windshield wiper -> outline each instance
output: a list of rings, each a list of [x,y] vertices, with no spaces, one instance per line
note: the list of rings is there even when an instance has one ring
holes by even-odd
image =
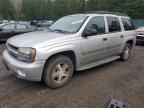
[[[55,32],[56,31],[57,32],[66,33],[70,33],[70,32],[59,29],[56,29],[52,30],[54,29],[49,29],[50,31]]]

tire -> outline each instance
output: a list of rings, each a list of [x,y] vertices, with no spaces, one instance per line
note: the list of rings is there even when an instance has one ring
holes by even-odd
[[[72,61],[69,57],[62,55],[58,55],[60,56],[55,56],[49,60],[46,64],[44,69],[43,80],[46,85],[51,88],[53,88],[53,89],[62,87],[69,83],[73,75],[74,70],[74,66]]]
[[[131,44],[127,43],[126,44],[120,57],[122,61],[124,61],[128,60],[131,54],[132,47]]]

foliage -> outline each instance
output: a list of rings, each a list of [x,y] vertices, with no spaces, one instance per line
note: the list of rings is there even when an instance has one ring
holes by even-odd
[[[14,20],[14,15],[15,11],[13,6],[12,5],[10,0],[0,0],[0,16],[1,16],[5,19],[13,18]]]
[[[102,10],[113,11],[122,12],[126,13],[133,18],[144,18],[144,0],[22,0],[20,15],[21,16],[20,19],[30,20],[37,19],[52,19],[54,20],[61,17],[65,15],[76,13],[83,13],[86,11],[97,11]],[[14,8],[12,6],[10,0],[0,0],[0,16],[1,14],[3,18],[15,18],[17,17],[15,12],[16,12]]]

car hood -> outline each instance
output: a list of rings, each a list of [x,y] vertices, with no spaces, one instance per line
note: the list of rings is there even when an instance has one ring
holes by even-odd
[[[20,47],[33,47],[33,46],[47,42],[54,41],[54,40],[57,41],[60,39],[64,38],[62,37],[66,37],[71,34],[65,34],[53,32],[43,31],[38,31],[40,32],[35,32],[27,33],[15,36],[9,39],[8,39],[7,43],[8,43],[15,46]]]

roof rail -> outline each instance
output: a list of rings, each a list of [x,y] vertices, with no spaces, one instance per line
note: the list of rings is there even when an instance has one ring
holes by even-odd
[[[120,16],[129,16],[125,13],[117,12],[103,11],[91,11],[89,12],[84,13],[87,14],[114,14]]]

